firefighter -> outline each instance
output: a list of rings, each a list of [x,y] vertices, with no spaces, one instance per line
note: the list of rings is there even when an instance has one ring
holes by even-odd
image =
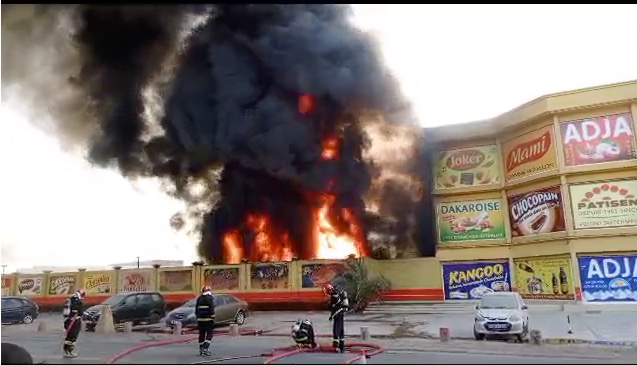
[[[69,358],[74,358],[78,356],[74,351],[77,340],[81,331],[81,324],[83,312],[83,302],[85,295],[85,291],[81,289],[75,292],[71,297],[67,299],[63,310],[64,322],[64,328],[66,332],[66,336],[63,345],[64,357]]]
[[[298,319],[296,323],[292,327],[292,336],[298,347],[308,346],[312,348],[316,348],[317,346],[315,339],[313,324],[307,319],[304,320]]]
[[[333,285],[328,283],[324,287],[324,293],[330,297],[330,315],[329,320],[333,322],[332,328],[333,332],[333,337],[332,346],[336,352],[344,353],[345,349],[344,334],[344,319],[345,313],[348,309],[349,305],[349,300],[346,291],[340,288],[335,288]]]
[[[195,312],[197,318],[197,322],[199,335],[199,354],[202,356],[209,356],[213,354],[209,350],[213,337],[215,313],[214,300],[210,286],[204,286],[201,291],[203,293],[197,298]]]

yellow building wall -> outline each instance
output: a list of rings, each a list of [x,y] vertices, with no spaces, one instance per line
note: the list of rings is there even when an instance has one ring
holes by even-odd
[[[439,148],[433,173],[436,183],[433,191],[436,208],[438,232],[442,224],[466,228],[462,212],[445,213],[446,221],[441,220],[442,206],[473,201],[499,201],[499,213],[494,210],[483,211],[475,226],[497,238],[482,239],[469,232],[470,239],[438,242],[436,257],[380,261],[369,259],[364,261],[371,275],[382,275],[392,282],[392,300],[442,300],[442,266],[449,262],[503,260],[508,261],[514,289],[525,290],[528,278],[515,277],[523,275],[545,276],[544,285],[552,284],[555,299],[573,298],[580,284],[577,256],[583,254],[637,254],[637,225],[589,229],[575,229],[570,193],[573,186],[592,182],[637,179],[637,156],[620,161],[572,166],[567,166],[561,127],[563,122],[626,113],[632,117],[633,147],[637,128],[637,80],[544,96],[490,120],[457,126],[440,127],[430,132]],[[280,263],[204,266],[200,264],[185,268],[154,268],[148,286],[159,289],[176,301],[185,300],[198,292],[202,285],[211,285],[215,291],[233,292],[248,300],[269,300],[286,297],[301,301],[311,297],[321,301],[320,286],[336,274],[343,263],[336,261],[318,260]],[[561,194],[564,230],[536,235],[514,235],[509,210],[509,198],[527,192],[551,187]],[[46,272],[40,275],[3,274],[3,296],[18,293],[22,279],[41,277],[42,287],[36,290],[23,283],[20,290],[39,299],[39,303],[57,303],[59,298],[47,294],[52,284],[51,279],[62,274]],[[118,292],[127,271],[117,269],[103,272],[109,279],[107,285],[110,293]],[[67,273],[76,279],[74,287],[86,285],[88,279],[98,274],[80,268],[77,273]],[[519,146],[526,147],[528,152],[517,153]],[[471,180],[462,175],[474,173]],[[524,274],[521,267],[531,271]],[[456,234],[452,229],[448,236]],[[492,216],[500,221],[494,222]]]

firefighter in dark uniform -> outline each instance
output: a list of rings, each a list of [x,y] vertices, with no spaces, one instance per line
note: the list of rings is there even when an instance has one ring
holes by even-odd
[[[74,358],[78,356],[74,351],[77,340],[81,331],[81,324],[83,312],[83,302],[85,295],[85,291],[80,289],[74,293],[71,297],[67,299],[63,310],[64,320],[64,328],[66,332],[66,336],[63,345],[64,357],[69,358]]]
[[[213,337],[215,313],[214,300],[210,286],[204,286],[202,289],[202,294],[197,298],[196,302],[195,313],[197,318],[197,322],[199,335],[199,354],[202,356],[208,356],[213,354],[209,350]]]
[[[291,334],[293,339],[298,347],[307,347],[316,348],[317,346],[315,339],[315,335],[313,325],[309,319],[303,319],[305,320],[298,319],[296,323],[292,326],[292,330]]]
[[[333,338],[332,347],[338,352],[345,353],[345,344],[344,339],[345,335],[344,330],[344,317],[349,305],[349,300],[346,291],[340,288],[336,288],[331,284],[326,284],[324,288],[325,294],[329,296],[330,302],[330,315],[329,320],[333,322],[332,331],[333,329]]]

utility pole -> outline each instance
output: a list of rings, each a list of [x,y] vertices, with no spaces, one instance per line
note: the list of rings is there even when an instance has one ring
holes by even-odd
[[[141,268],[140,267],[140,256],[137,256],[137,269]]]
[[[5,268],[8,266],[5,264],[3,264],[1,265],[2,269],[2,275],[6,274],[5,273]]]

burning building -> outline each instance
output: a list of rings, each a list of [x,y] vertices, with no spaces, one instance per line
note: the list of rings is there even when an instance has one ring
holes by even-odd
[[[386,256],[430,254],[433,250],[430,220],[423,219],[422,193],[428,190],[422,179],[427,169],[422,134],[394,77],[383,62],[375,39],[350,24],[351,9],[345,5],[218,4],[211,6],[155,7],[151,8],[78,5],[65,11],[72,14],[73,57],[77,62],[67,81],[73,86],[75,102],[67,105],[82,105],[82,113],[56,105],[57,133],[77,136],[77,130],[89,131],[82,139],[88,141],[89,159],[100,166],[115,166],[127,177],[155,177],[163,180],[169,193],[187,202],[190,211],[172,221],[181,228],[189,217],[197,220],[195,227],[200,237],[200,254],[210,261],[236,263],[242,260],[261,261],[368,256],[388,245],[399,248],[399,253]],[[41,13],[59,16],[60,8],[45,8]],[[424,250],[421,241],[427,241],[431,247]]]

